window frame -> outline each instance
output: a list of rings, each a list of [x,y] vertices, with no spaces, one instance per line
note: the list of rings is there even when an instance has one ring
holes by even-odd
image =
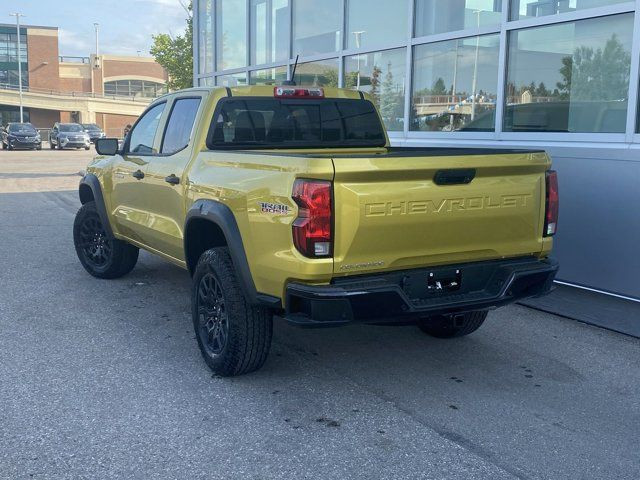
[[[200,113],[203,103],[204,95],[186,95],[184,96],[177,96],[172,99],[170,107],[163,128],[159,151],[158,156],[166,157],[171,156],[183,151],[193,145],[193,134],[198,121],[198,114]],[[166,135],[173,112],[176,105],[180,100],[187,100],[190,99],[197,99],[199,102],[196,111],[193,124],[190,131],[188,143],[180,149],[170,153],[163,153],[162,150],[163,149]]]
[[[494,141],[517,142],[559,142],[569,146],[585,142],[608,144],[615,146],[640,144],[640,86],[637,81],[640,70],[640,0],[629,0],[625,2],[526,19],[510,20],[511,0],[502,0],[502,17],[499,25],[472,28],[415,38],[416,0],[410,0],[407,22],[407,38],[403,41],[385,43],[372,48],[348,49],[346,40],[348,0],[341,0],[342,11],[338,13],[341,17],[342,49],[317,55],[301,55],[298,63],[305,63],[334,58],[338,58],[338,87],[344,87],[344,71],[345,57],[357,54],[364,54],[406,47],[406,65],[404,109],[404,130],[386,132],[390,141],[410,143],[425,140],[445,143],[455,141],[474,142]],[[635,17],[631,53],[632,57],[628,97],[627,119],[625,133],[604,133],[588,134],[569,132],[503,132],[505,90],[509,32],[523,28],[544,26],[559,23],[604,17],[622,13],[633,13]],[[421,44],[498,33],[500,37],[498,65],[498,78],[494,132],[418,132],[409,130],[413,75],[413,47]],[[272,63],[251,65],[250,12],[250,0],[247,0],[247,14],[245,20],[247,35],[247,66],[218,71],[214,62],[214,72],[199,73],[199,68],[194,68],[194,81],[196,85],[203,85],[219,76],[237,73],[245,73],[248,82],[252,71],[285,66],[289,75],[295,62],[293,20],[294,0],[290,0],[288,43],[289,59]],[[200,2],[194,2],[195,17],[200,18],[199,11]],[[194,53],[198,43],[201,39],[199,34],[194,41]],[[193,60],[199,64],[199,49]],[[212,61],[216,62],[215,53]]]
[[[135,130],[136,127],[149,111],[158,106],[164,104],[164,108],[159,120],[158,128],[166,121],[167,110],[166,105],[170,99],[162,98],[162,99],[151,104],[145,110],[134,123],[127,137],[122,149],[123,151],[123,156],[140,156],[147,157],[160,156],[159,150],[158,148],[158,153],[154,153],[130,152],[131,133]],[[154,136],[154,146],[157,140]],[[157,130],[156,135],[157,137]]]

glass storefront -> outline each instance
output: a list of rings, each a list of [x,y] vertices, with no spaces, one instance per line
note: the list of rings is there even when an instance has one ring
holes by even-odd
[[[414,76],[413,82],[411,120],[410,129],[420,131],[494,131],[494,115],[497,98],[499,35],[494,34],[414,46],[413,66]]]
[[[400,48],[379,52],[361,54],[345,57],[345,70],[344,87],[356,89],[369,93],[380,112],[386,127],[391,131],[402,131],[404,119],[404,91],[406,76],[406,48]]]
[[[197,5],[199,85],[274,85],[285,80],[299,55],[295,81],[305,86],[337,86],[362,90],[372,95],[392,136],[409,138],[462,135],[466,138],[503,139],[508,134],[603,134],[599,141],[622,141],[605,135],[640,133],[640,125],[628,109],[638,109],[638,58],[633,58],[634,37],[635,3],[616,0],[401,0],[392,2],[379,0],[221,0],[198,0]]]
[[[503,127],[505,131],[570,132],[599,133],[625,133],[626,125],[633,28],[633,14],[624,14],[595,19],[590,19],[510,32],[507,78],[506,106]]]
[[[18,86],[19,82],[18,56],[19,56],[22,70],[22,83],[25,87],[29,85],[28,64],[27,41],[26,30],[21,29],[20,40],[20,47],[18,51],[18,37],[16,29],[12,27],[0,27],[0,85],[2,84],[14,86]]]

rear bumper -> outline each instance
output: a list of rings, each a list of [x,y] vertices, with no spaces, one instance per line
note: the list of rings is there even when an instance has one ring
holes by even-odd
[[[400,323],[431,315],[454,314],[477,310],[490,310],[526,298],[545,295],[551,291],[559,265],[554,259],[523,258],[419,269],[334,279],[330,285],[310,285],[298,283],[289,283],[286,293],[286,309],[282,316],[291,323],[299,326],[312,327],[338,326],[353,323]],[[445,277],[450,273],[459,275],[460,280],[458,289],[449,291],[439,290],[427,287],[428,276]]]

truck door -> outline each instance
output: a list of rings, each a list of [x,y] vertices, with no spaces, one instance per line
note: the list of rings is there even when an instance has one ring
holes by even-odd
[[[143,187],[145,207],[149,216],[150,231],[147,244],[152,248],[179,260],[184,260],[184,249],[183,245],[185,210],[185,190],[187,181],[184,173],[192,156],[193,148],[192,139],[195,121],[202,101],[202,96],[193,95],[176,97],[168,108],[169,114],[160,144],[160,154],[151,158],[148,164]]]
[[[149,160],[158,154],[160,136],[158,132],[165,109],[166,100],[150,107],[139,119],[134,126],[125,142],[124,151],[114,162],[112,178],[113,184],[110,206],[116,229],[119,233],[135,241],[146,244],[146,239],[149,228],[149,215],[143,205],[143,187]]]

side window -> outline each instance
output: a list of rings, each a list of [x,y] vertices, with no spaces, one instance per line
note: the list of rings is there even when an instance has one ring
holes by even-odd
[[[153,107],[145,113],[130,133],[130,137],[129,152],[134,153],[150,154],[157,153],[153,151],[153,146],[159,123],[162,114],[165,107],[166,103],[162,103]]]
[[[182,99],[177,99],[173,105],[168,123],[166,129],[161,151],[164,154],[173,154],[183,149],[188,146],[196,116],[200,103],[200,98],[184,98]]]

